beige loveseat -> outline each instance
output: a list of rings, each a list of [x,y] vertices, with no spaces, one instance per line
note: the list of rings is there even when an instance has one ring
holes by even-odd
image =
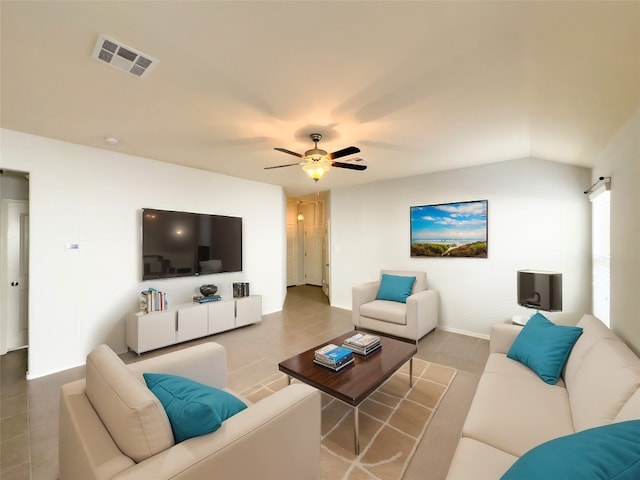
[[[376,299],[381,283],[381,279],[357,285],[352,288],[352,321],[356,329],[370,330],[412,340],[416,342],[436,327],[438,322],[439,302],[439,296],[437,291],[427,288],[427,276],[425,272],[415,271],[389,270],[382,270],[380,275],[386,274],[395,276],[416,277],[410,293],[405,303]]]
[[[462,430],[462,434],[449,469],[447,480],[497,480],[524,454],[535,446],[552,439],[616,422],[640,419],[640,359],[598,319],[586,314],[577,325],[584,330],[573,347],[558,383],[554,385],[546,384],[529,368],[506,356],[521,327],[505,324],[493,325],[490,340],[490,354]]]
[[[105,344],[98,347],[87,356],[86,378],[63,386],[61,393],[59,424],[59,480],[124,479],[201,479],[218,478],[242,480],[251,479],[318,479],[320,474],[320,392],[311,387],[301,384],[290,385],[252,405],[223,422],[221,427],[216,431],[175,444],[170,423],[162,406],[143,381],[142,373],[164,373],[187,377],[200,383],[224,389],[226,385],[226,352],[221,345],[209,342],[127,365]]]

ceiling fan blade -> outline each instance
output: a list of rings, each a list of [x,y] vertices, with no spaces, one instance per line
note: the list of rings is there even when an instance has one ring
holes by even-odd
[[[326,156],[331,160],[336,159],[342,157],[360,152],[360,149],[354,146],[350,146],[329,154]]]
[[[301,165],[307,162],[297,162],[295,163],[285,164],[281,165],[266,167],[263,168],[266,169],[272,169],[285,167],[292,166]]]
[[[295,157],[303,158],[303,155],[292,151],[284,148],[276,147],[273,149],[275,150],[292,155],[297,156]]]
[[[339,162],[332,162],[331,166],[334,167],[344,168],[362,171],[367,169],[367,166],[365,165],[349,163]]]

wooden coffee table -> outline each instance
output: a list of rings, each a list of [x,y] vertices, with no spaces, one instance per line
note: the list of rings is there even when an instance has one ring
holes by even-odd
[[[365,357],[354,353],[354,363],[336,372],[313,362],[315,351],[325,345],[332,343],[338,346],[342,344],[343,340],[353,335],[355,331],[350,331],[279,363],[279,370],[289,376],[289,383],[293,378],[310,385],[347,404],[354,408],[354,439],[355,453],[359,455],[359,405],[405,363],[409,360],[409,380],[412,387],[412,360],[418,349],[415,344],[379,335],[381,340],[381,348]]]

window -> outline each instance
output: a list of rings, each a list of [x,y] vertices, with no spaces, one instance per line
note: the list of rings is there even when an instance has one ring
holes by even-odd
[[[592,203],[592,290],[593,314],[609,326],[610,322],[610,197],[609,182],[607,181],[599,188],[593,191],[589,196]]]

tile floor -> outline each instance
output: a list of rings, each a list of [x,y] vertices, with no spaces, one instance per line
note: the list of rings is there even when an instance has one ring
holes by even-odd
[[[239,392],[277,373],[277,364],[282,360],[351,329],[351,311],[329,306],[326,298],[319,287],[299,286],[289,288],[283,311],[264,316],[262,323],[145,354],[145,358],[187,345],[208,341],[215,341],[225,346],[228,355],[229,387]],[[80,367],[29,381],[25,380],[27,350],[13,351],[0,357],[0,477],[4,480],[56,480],[58,475],[57,454],[57,429],[58,393],[61,385],[84,376],[84,368]],[[488,341],[472,337],[436,330],[420,340],[417,357],[456,368],[458,373],[445,398],[433,418],[404,476],[404,480],[438,480],[444,478],[482,369],[489,353]],[[120,356],[127,363],[138,361],[138,356],[131,351]]]

